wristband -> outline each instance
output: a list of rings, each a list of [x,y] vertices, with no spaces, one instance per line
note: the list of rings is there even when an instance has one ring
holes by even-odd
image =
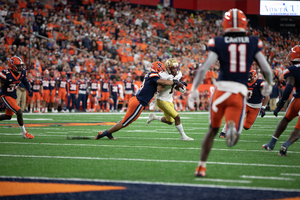
[[[265,106],[260,107],[263,109],[264,109],[267,107]]]

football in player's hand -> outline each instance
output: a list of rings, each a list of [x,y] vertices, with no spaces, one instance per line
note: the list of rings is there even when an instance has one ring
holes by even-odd
[[[180,82],[178,82],[178,83],[175,87],[175,88],[178,92],[179,91],[181,87],[182,90],[185,86]]]

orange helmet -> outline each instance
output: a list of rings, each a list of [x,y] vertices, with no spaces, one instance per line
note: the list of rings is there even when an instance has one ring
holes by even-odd
[[[17,57],[18,56],[14,56],[10,58],[8,62],[9,67],[13,72],[17,72],[20,73],[23,69],[24,63],[21,58]]]
[[[245,32],[247,27],[247,19],[245,15],[241,10],[234,8],[232,9],[231,9],[224,14],[222,25],[224,29],[225,32]]]
[[[162,71],[165,71],[166,69],[163,63],[157,61],[157,62],[152,63],[151,67],[151,71],[153,71],[158,73]]]
[[[255,80],[256,79],[256,75],[257,75],[256,71],[253,67],[253,66],[250,68],[248,80],[249,82]]]
[[[300,62],[300,46],[298,45],[297,45],[293,47],[289,53],[289,60],[292,62]]]

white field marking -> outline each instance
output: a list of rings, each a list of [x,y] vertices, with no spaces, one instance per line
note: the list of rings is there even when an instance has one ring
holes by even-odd
[[[99,144],[95,145],[91,144],[75,144],[57,143],[35,143],[17,142],[0,142],[0,144],[11,144],[22,145],[26,144],[31,145],[41,145],[60,146],[78,146],[97,147],[103,147],[108,148],[106,147],[117,148],[141,148],[160,149],[167,149],[186,150],[201,150],[201,148],[187,147],[168,147],[150,146],[137,146],[119,145],[105,145]],[[225,149],[220,149],[212,148],[212,150],[229,151],[234,151],[243,152],[245,151],[250,152],[248,151],[255,152],[263,152],[260,150],[252,150],[234,149],[229,149],[231,148]],[[289,151],[289,153],[300,153],[300,152],[297,152]],[[272,151],[265,151],[270,153]]]
[[[61,156],[47,156],[27,155],[20,155],[4,154],[0,154],[0,157],[7,157],[28,158],[39,158],[60,159],[64,159],[85,160],[103,160],[124,161],[131,161],[150,162],[171,163],[192,163],[194,164],[199,162],[199,161],[179,160],[164,160],[148,159],[128,158],[115,158],[109,157],[111,158],[93,157],[81,157]],[[266,164],[246,163],[239,163],[219,162],[206,162],[209,164],[224,165],[245,166],[267,167],[271,167],[290,168],[300,168],[300,166],[290,165],[282,165]]]
[[[290,173],[282,173],[279,175],[286,176],[300,176],[300,174]]]
[[[160,182],[137,181],[125,180],[117,180],[99,179],[95,179],[75,178],[62,178],[42,177],[34,177],[26,176],[22,177],[18,176],[0,176],[0,178],[21,179],[40,180],[61,181],[70,181],[85,182],[106,183],[128,184],[135,184],[154,185],[175,186],[196,187],[202,188],[202,187],[206,188],[210,188],[231,189],[237,189],[250,190],[271,191],[293,192],[300,192],[300,190],[298,189],[288,189],[278,188],[258,187],[238,186],[217,185],[203,184],[196,184],[180,183]]]
[[[150,117],[140,117],[137,119],[148,119]],[[189,117],[180,117],[180,119],[192,119]],[[159,116],[163,117],[163,115],[156,115]]]
[[[218,182],[222,182],[237,183],[252,183],[252,181],[241,180],[237,180],[223,179],[216,179],[210,178],[212,179],[206,178],[195,178],[196,181],[205,181]]]
[[[289,181],[293,181],[296,179],[292,178],[276,177],[260,176],[253,176],[243,175],[239,177],[241,178],[256,179],[271,180],[280,180]]]
[[[43,115],[47,116],[54,115],[60,115],[58,116],[67,115],[100,115],[98,116],[105,115],[125,115],[125,112],[121,113],[109,113],[111,112],[105,113],[98,113],[82,112],[79,112],[75,113],[23,113],[23,115],[33,115],[31,116],[38,115],[38,116]],[[194,115],[208,115],[208,112],[180,112],[180,114],[185,115],[183,114]],[[148,115],[152,112],[142,112],[141,115]],[[154,112],[156,113],[154,114],[162,114],[160,113]]]
[[[56,143],[35,143],[17,142],[0,142],[0,144],[8,144],[25,145],[23,144],[32,145],[41,145],[60,146],[78,146],[97,147],[102,147],[109,148],[107,147],[116,148],[141,148],[160,149],[166,149],[185,150],[201,150],[201,148],[187,147],[170,147],[150,146],[138,146],[118,145],[108,145],[96,144],[98,145],[90,144],[76,144]],[[262,150],[254,150],[234,149],[230,149],[232,148],[224,149],[220,149],[212,148],[212,150],[223,151],[228,151],[247,152],[262,152]],[[291,153],[300,153],[300,152],[290,151],[288,152]],[[272,151],[264,151],[267,153],[272,153]]]
[[[50,119],[46,118],[23,118],[23,120],[28,121],[48,121],[49,120],[50,121],[54,119],[48,118]],[[11,121],[17,121],[17,118],[12,118]]]

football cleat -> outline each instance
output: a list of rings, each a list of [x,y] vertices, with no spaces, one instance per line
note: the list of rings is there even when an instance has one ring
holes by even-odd
[[[219,138],[226,138],[226,134],[223,132],[221,132],[219,136]]]
[[[262,145],[262,148],[266,149],[268,151],[272,151],[274,147],[274,145],[272,145],[269,143]]]
[[[194,139],[187,136],[185,137],[181,137],[181,140],[184,141],[193,141]]]
[[[280,148],[280,150],[278,154],[278,156],[286,156],[287,151],[287,147],[282,145]]]
[[[102,138],[106,136],[110,139],[112,140],[116,140],[115,139],[112,135],[113,134],[102,134],[104,133],[100,131],[99,130],[98,135],[96,135],[94,139],[97,140]]]
[[[199,166],[196,168],[195,175],[197,177],[205,177],[206,175],[206,167]]]
[[[26,133],[22,135],[24,139],[32,139],[35,137],[27,132],[29,131],[26,132]]]
[[[146,123],[146,124],[148,127],[151,122],[152,121],[153,121],[155,116],[156,116],[154,113],[150,113],[150,114]]]
[[[227,123],[226,138],[226,143],[228,147],[231,147],[235,145],[237,141],[238,137],[238,132],[236,130],[235,126],[235,122],[233,121],[228,121]]]

